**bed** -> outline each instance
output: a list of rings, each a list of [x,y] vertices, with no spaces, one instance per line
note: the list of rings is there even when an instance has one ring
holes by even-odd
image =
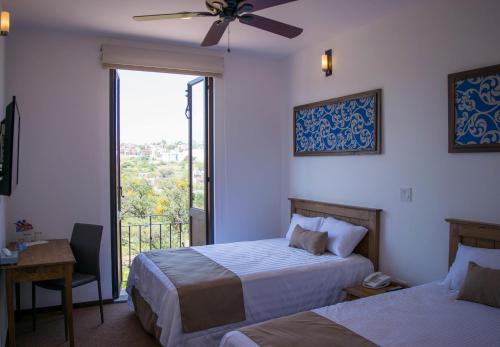
[[[377,345],[382,346],[424,346],[428,347],[455,346],[498,346],[500,339],[500,309],[467,301],[456,300],[457,292],[448,290],[450,288],[441,281],[394,292],[312,310],[320,319],[324,318],[347,329],[366,341],[359,344],[365,346]],[[449,266],[454,262],[459,244],[475,247],[500,249],[500,225],[470,222],[450,219]],[[225,335],[221,343],[221,347],[254,347],[263,346],[240,331],[234,331]],[[257,326],[262,331],[269,331],[269,324],[274,324],[274,328],[279,320],[273,320]],[[281,319],[283,324],[293,324],[299,320],[291,318]],[[306,330],[302,324],[302,331]]]
[[[291,199],[291,212],[310,217],[326,217],[331,216],[350,223],[366,227],[368,231],[365,237],[358,245],[353,254],[346,258],[341,258],[329,252],[317,257],[303,250],[288,247],[289,241],[283,238],[196,247],[192,249],[228,269],[240,278],[243,289],[245,319],[241,321],[192,332],[186,332],[182,319],[177,288],[161,269],[144,254],[138,255],[132,265],[127,286],[129,302],[136,312],[145,330],[154,335],[163,346],[218,346],[223,335],[232,330],[255,323],[339,302],[344,299],[343,287],[359,284],[364,277],[378,268],[378,255],[380,215],[381,210],[318,202],[299,199]]]

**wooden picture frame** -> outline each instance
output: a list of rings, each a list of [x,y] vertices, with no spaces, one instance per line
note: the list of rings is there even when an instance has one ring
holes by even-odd
[[[461,72],[448,75],[449,132],[448,153],[495,152],[500,152],[500,119],[497,115],[500,111],[500,98],[496,99],[492,96],[491,89],[500,90],[500,65],[495,65],[478,69]],[[471,118],[474,122],[474,127],[470,126]]]
[[[382,154],[381,133],[382,103],[382,88],[369,91],[336,98],[294,107],[293,113],[293,146],[294,156],[324,156],[347,155]],[[312,123],[308,120],[304,117],[310,117],[315,123],[313,127],[315,132],[309,130],[303,131],[303,126],[297,122]],[[357,121],[363,131],[363,135],[352,133],[352,121]],[[317,148],[313,150],[300,145],[305,142],[307,147],[317,146],[324,147],[325,142],[333,148]],[[345,127],[338,127],[334,125],[338,123],[350,123]],[[369,144],[358,143],[368,137]],[[310,137],[315,139],[315,144],[310,143]],[[319,125],[326,123],[326,130]],[[368,121],[360,124],[359,120]],[[309,139],[304,140],[304,136],[309,136]],[[309,113],[299,115],[302,111]],[[358,102],[357,106],[351,102]],[[299,130],[303,135],[298,135]],[[355,136],[360,136],[354,141]],[[318,136],[324,137],[318,140]],[[339,144],[338,138],[342,139]]]

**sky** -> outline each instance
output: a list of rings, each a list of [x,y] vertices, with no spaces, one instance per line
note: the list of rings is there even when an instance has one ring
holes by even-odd
[[[188,82],[196,78],[196,76],[192,76],[173,74],[119,70],[120,82],[120,134],[122,143],[144,144],[165,140],[169,142],[182,141],[188,143],[188,121],[185,115],[185,111],[187,103],[186,92]],[[198,92],[193,107],[196,116],[202,115],[203,96]],[[201,131],[195,135],[201,136]]]

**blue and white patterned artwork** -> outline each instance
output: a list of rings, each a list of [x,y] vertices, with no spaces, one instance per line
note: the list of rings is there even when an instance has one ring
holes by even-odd
[[[307,105],[295,108],[295,155],[342,154],[360,152],[378,152],[378,129],[379,91],[374,91],[357,96],[342,98],[322,103],[318,103],[311,106]]]
[[[485,145],[500,144],[500,73],[493,74],[455,81],[455,145]]]

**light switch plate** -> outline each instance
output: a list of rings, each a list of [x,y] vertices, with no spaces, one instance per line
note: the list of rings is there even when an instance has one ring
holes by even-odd
[[[401,202],[412,202],[412,188],[401,188],[400,191],[400,198]]]

